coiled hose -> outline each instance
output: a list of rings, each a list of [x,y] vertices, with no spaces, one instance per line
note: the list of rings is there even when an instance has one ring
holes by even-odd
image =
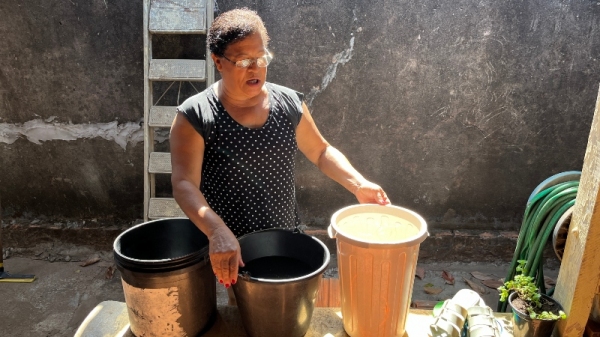
[[[516,269],[519,260],[527,260],[522,274],[533,277],[541,293],[546,294],[545,282],[544,281],[542,257],[544,248],[554,229],[559,219],[568,209],[574,205],[577,192],[578,191],[579,181],[566,181],[547,188],[534,195],[527,203],[514,254],[506,276],[505,280],[512,280],[516,273]],[[502,302],[498,301],[498,306],[497,311],[504,312],[509,301]]]

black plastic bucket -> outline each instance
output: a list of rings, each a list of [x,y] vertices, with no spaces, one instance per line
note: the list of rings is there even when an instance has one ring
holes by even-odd
[[[208,239],[188,218],[172,218],[147,222],[128,229],[118,236],[114,243],[114,259],[121,274],[131,331],[137,336],[197,336],[208,330],[216,319],[216,284],[208,256]]]
[[[302,233],[279,229],[271,229],[247,234],[239,239],[242,257],[246,266],[240,269],[238,281],[233,287],[244,328],[250,337],[267,337],[276,336],[297,337],[305,335],[310,325],[321,277],[330,260],[329,250],[320,240]]]

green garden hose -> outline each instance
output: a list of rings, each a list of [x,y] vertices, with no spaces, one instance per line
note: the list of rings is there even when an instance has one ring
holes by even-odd
[[[512,280],[516,273],[516,269],[519,260],[527,260],[522,274],[534,277],[536,284],[542,293],[546,294],[543,272],[543,265],[542,261],[544,248],[556,225],[561,216],[574,204],[579,185],[579,181],[566,181],[547,188],[536,193],[528,202],[524,214],[514,254],[506,276],[505,280]],[[503,302],[498,301],[498,312],[505,312],[507,305],[507,301]]]

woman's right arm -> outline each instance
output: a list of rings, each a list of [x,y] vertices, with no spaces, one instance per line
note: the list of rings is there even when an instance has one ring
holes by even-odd
[[[231,231],[222,220],[210,207],[200,190],[202,164],[205,146],[203,137],[198,133],[187,119],[178,112],[171,127],[170,138],[170,144],[172,171],[171,179],[174,197],[178,204],[186,215],[209,239],[209,254],[213,270],[218,280],[227,287],[237,281],[238,267],[243,265],[239,243]]]

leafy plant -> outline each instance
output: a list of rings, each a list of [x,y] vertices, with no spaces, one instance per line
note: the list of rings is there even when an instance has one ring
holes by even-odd
[[[542,307],[541,296],[535,283],[534,277],[525,275],[523,273],[523,269],[528,261],[524,260],[519,260],[516,269],[517,273],[512,280],[506,281],[503,286],[499,287],[498,289],[500,293],[500,301],[505,302],[508,298],[511,292],[516,292],[518,297],[524,301],[527,305],[527,310],[531,319],[552,320],[565,319],[566,315],[561,309],[558,315],[547,311],[537,312]]]

